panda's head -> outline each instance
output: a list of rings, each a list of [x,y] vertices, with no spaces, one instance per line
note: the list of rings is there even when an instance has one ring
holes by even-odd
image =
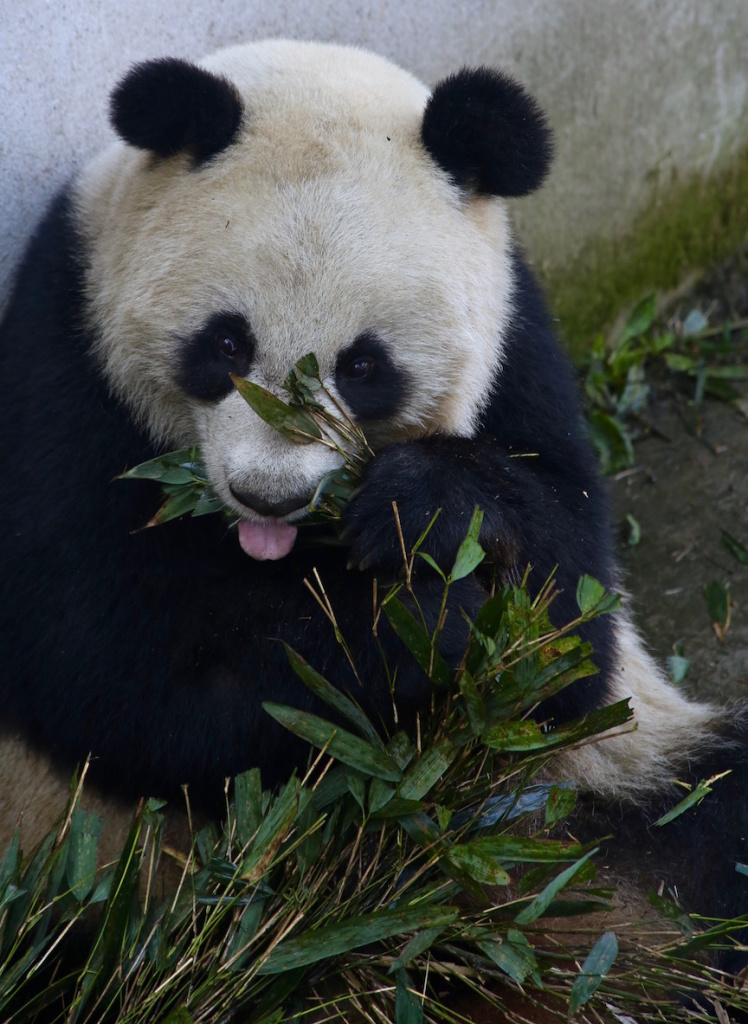
[[[311,350],[317,355],[322,377],[376,445],[435,432],[469,436],[475,431],[496,378],[512,305],[512,246],[503,197],[526,194],[540,184],[550,160],[550,136],[536,104],[510,78],[486,69],[461,72],[441,82],[433,92],[383,58],[353,48],[277,41],[231,48],[197,64],[168,59],[138,65],[112,94],[112,122],[121,138],[82,174],[76,193],[76,212],[86,254],[86,305],[98,360],[110,385],[157,442],[172,446],[200,445],[215,490],[248,521],[297,520],[322,476],[337,465],[338,455],[319,445],[295,445],[261,421],[231,386],[230,371],[278,393],[291,365]]]

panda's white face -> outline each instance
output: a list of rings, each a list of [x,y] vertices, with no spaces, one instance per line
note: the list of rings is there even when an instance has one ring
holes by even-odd
[[[428,91],[409,75],[370,53],[331,46],[277,42],[225,50],[202,65],[232,81],[242,98],[245,113],[235,142],[197,168],[186,153],[160,159],[119,142],[113,145],[83,174],[76,199],[89,260],[87,295],[98,355],[110,384],[157,440],[173,447],[200,443],[212,482],[224,501],[250,520],[259,516],[236,497],[249,491],[292,522],[322,476],[337,464],[338,455],[317,444],[296,446],[263,423],[228,383],[229,369],[277,393],[291,365],[313,350],[327,386],[365,427],[374,444],[438,431],[467,436],[475,430],[501,358],[502,339],[510,309],[510,240],[503,203],[496,198],[464,196],[424,149],[419,133]]]

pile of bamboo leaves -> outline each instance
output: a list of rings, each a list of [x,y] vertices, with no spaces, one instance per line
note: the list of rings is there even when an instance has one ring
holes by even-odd
[[[329,708],[333,722],[290,707],[266,703],[264,711],[310,744],[309,769],[275,792],[264,791],[258,770],[250,770],[227,785],[226,817],[194,833],[191,848],[176,854],[164,847],[164,806],[157,801],[143,802],[116,863],[96,866],[101,821],[85,811],[85,788],[74,779],[69,813],[35,851],[23,852],[17,835],[0,863],[0,1021],[282,1024],[286,1021],[338,1021],[406,1024],[459,1021],[482,1002],[486,1021],[565,1020],[640,1022],[725,1019],[726,1007],[748,1008],[748,998],[695,958],[747,922],[718,923],[705,934],[662,894],[654,899],[672,918],[657,936],[617,935],[601,927],[594,912],[611,907],[616,895],[595,882],[596,846],[582,846],[563,829],[577,793],[553,767],[559,753],[632,726],[628,702],[617,703],[560,726],[533,720],[538,703],[595,671],[592,649],[574,634],[584,622],[615,611],[619,601],[588,576],[578,581],[578,617],[561,631],[551,626],[552,579],[533,600],[524,586],[497,588],[474,618],[460,665],[452,672],[439,653],[441,623],[431,632],[419,610],[416,561],[443,580],[445,608],[451,585],[476,569],[485,556],[478,542],[482,513],[477,509],[449,573],[415,547],[407,553],[403,581],[379,598],[376,615],[384,616],[433,683],[433,705],[414,735],[384,735],[353,700],[288,648],[291,668]],[[313,363],[298,366],[288,405],[267,393],[249,396],[303,441],[332,436],[345,460],[341,477],[324,482],[320,503],[334,519],[370,454],[351,423],[335,420],[317,399],[320,383]],[[194,451],[138,468],[129,475],[161,480],[172,506],[198,515],[216,502]],[[164,898],[159,880],[163,862],[176,856],[182,872],[177,889]],[[702,1011],[680,1000],[696,992],[705,999]],[[343,645],[323,590],[317,592]]]
[[[548,622],[551,584],[532,602],[523,587],[498,590],[477,614],[459,671],[448,671],[434,638],[394,591],[384,598],[382,612],[428,671],[434,685],[435,711],[421,721],[417,737],[382,736],[356,704],[289,649],[290,665],[344,726],[280,705],[266,704],[267,713],[310,742],[315,753],[305,778],[294,777],[276,793],[264,792],[256,769],[235,779],[223,824],[211,824],[194,836],[177,891],[164,899],[154,896],[162,849],[162,807],[144,802],[117,863],[95,869],[99,821],[85,812],[78,786],[65,821],[27,858],[15,838],[0,867],[0,1019],[184,1023],[234,1020],[265,1024],[291,1020],[396,1022],[457,1021],[467,996],[496,1008],[497,1020],[527,1019],[527,1007],[512,1016],[517,993],[581,1020],[709,1020],[677,1006],[678,993],[709,992],[724,1005],[748,1005],[746,998],[723,984],[717,974],[689,959],[692,949],[709,944],[685,917],[687,936],[645,947],[628,942],[622,951],[612,932],[596,933],[591,911],[607,906],[613,894],[594,885],[595,849],[548,835],[574,807],[574,790],[548,778],[555,754],[630,722],[626,701],[557,727],[540,727],[529,717],[537,702],[593,671],[590,648],[571,634],[582,622],[613,610],[617,601],[586,576],[578,587],[579,616],[562,634]],[[476,514],[444,588],[483,557],[476,540],[481,514]],[[564,942],[545,942],[546,921],[564,917]],[[714,928],[714,942],[724,940],[724,928]]]

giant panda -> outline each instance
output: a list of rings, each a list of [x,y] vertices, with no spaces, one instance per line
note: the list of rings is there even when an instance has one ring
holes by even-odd
[[[552,610],[558,624],[574,619],[576,579],[587,572],[612,590],[619,586],[608,503],[583,426],[574,374],[558,345],[541,293],[513,238],[505,201],[536,190],[547,173],[553,144],[542,111],[515,81],[492,68],[462,69],[430,89],[381,57],[353,48],[283,40],[230,48],[202,61],[155,59],[132,68],[111,95],[111,121],[118,138],[53,201],[20,267],[1,330],[0,543],[2,547],[2,840],[20,821],[31,840],[59,813],[70,771],[92,753],[90,776],[102,808],[150,794],[172,797],[187,783],[193,803],[212,810],[222,802],[225,778],[256,765],[269,786],[303,763],[308,752],[261,711],[264,699],[315,710],[316,702],[289,668],[282,640],[356,699],[386,730],[396,713],[407,728],[431,698],[430,684],[391,632],[372,637],[372,585],[396,580],[403,561],[391,505],[396,501],[405,545],[410,546],[441,508],[424,548],[440,565],[450,565],[476,504],[485,512],[480,538],[499,581],[518,581],[530,564],[530,586],[537,589],[554,569],[560,594]],[[686,908],[714,915],[735,913],[744,895],[734,864],[746,859],[745,752],[739,717],[687,699],[664,680],[625,612],[586,625],[600,671],[545,703],[539,716],[560,721],[631,696],[638,729],[579,750],[560,763],[564,777],[589,795],[574,821],[579,833],[618,832],[621,857],[642,884],[677,884]],[[343,517],[337,547],[306,544],[307,505],[320,479],[339,464],[339,455],[317,444],[295,445],[258,418],[231,385],[230,372],[278,393],[290,366],[313,350],[326,386],[365,431],[376,453]],[[186,519],[153,531],[140,529],[154,510],[154,491],[113,478],[161,450],[200,445],[213,488],[240,521],[232,530],[220,516]],[[486,597],[486,581],[478,573],[455,586],[442,652],[454,664],[465,640],[464,621]],[[671,780],[693,781],[733,768],[697,815],[685,814],[669,829],[650,831],[649,824],[680,797]],[[316,569],[358,663],[359,685],[321,610],[302,582]],[[426,570],[418,583],[426,615],[436,615],[443,588]],[[379,645],[397,671],[394,695],[383,672]]]

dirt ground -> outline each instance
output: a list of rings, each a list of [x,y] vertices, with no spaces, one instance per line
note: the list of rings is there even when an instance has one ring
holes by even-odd
[[[636,466],[611,481],[616,517],[621,524],[621,554],[636,618],[654,654],[664,661],[679,642],[691,664],[682,685],[702,697],[748,697],[748,569],[723,544],[722,531],[728,532],[748,549],[748,419],[730,403],[708,399],[696,409],[691,399],[694,391],[678,387],[674,377],[667,376],[645,416],[655,429],[635,444]],[[707,316],[710,324],[743,321],[748,317],[748,243],[727,262],[714,270],[676,302],[671,315],[682,318],[695,308]],[[729,625],[721,641],[714,632],[703,589],[714,580],[728,587],[731,600]],[[748,328],[732,333],[733,362],[748,363]],[[633,515],[641,527],[641,539],[635,547],[627,544],[626,514]],[[748,381],[733,385],[748,398]]]

